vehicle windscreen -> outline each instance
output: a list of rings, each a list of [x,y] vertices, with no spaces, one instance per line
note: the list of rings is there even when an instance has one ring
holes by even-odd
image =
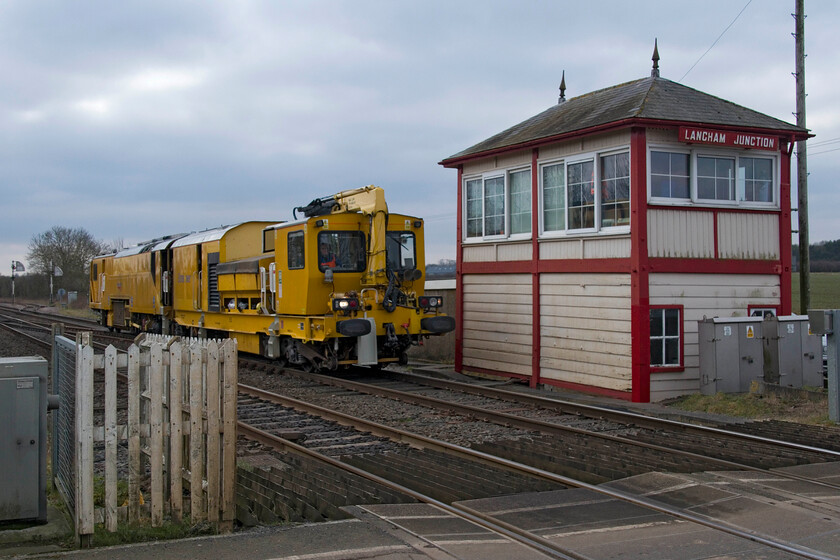
[[[360,272],[366,269],[366,249],[365,236],[362,232],[354,231],[324,231],[318,233],[318,263],[320,272],[329,268],[336,272]]]
[[[386,259],[388,269],[394,272],[403,272],[415,269],[417,265],[416,248],[416,241],[414,233],[401,231],[388,231],[386,238]]]

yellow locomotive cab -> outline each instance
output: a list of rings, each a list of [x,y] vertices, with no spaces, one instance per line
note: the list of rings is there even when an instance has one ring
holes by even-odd
[[[236,337],[240,350],[315,369],[333,369],[349,364],[374,365],[406,360],[406,349],[426,337],[454,330],[454,319],[439,313],[440,298],[424,297],[424,250],[423,221],[415,217],[389,213],[381,187],[368,186],[315,200],[305,207],[296,208],[293,222],[249,222],[178,237],[135,254],[157,253],[134,262],[119,253],[112,259],[125,264],[93,260],[91,278],[91,308],[100,309],[112,324],[118,318],[114,309],[105,310],[106,304],[128,313],[129,318],[120,324],[138,329],[177,334]],[[93,268],[126,270],[132,262],[134,277],[124,274],[94,280]],[[122,292],[130,292],[127,308],[123,303]],[[110,293],[118,276],[119,294]],[[155,297],[165,288],[168,298]]]

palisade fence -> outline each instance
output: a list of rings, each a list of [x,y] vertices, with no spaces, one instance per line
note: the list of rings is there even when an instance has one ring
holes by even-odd
[[[231,531],[235,514],[237,355],[236,339],[217,340],[141,335],[125,354],[110,346],[101,354],[95,354],[88,333],[78,333],[75,342],[55,335],[53,380],[61,395],[64,414],[57,417],[54,433],[54,479],[74,516],[78,542],[89,545],[96,521],[103,522],[106,530],[116,532],[119,521],[136,522],[144,518],[153,526],[162,526],[165,515],[174,522],[181,522],[186,514],[192,523],[210,522],[220,531]],[[94,503],[94,485],[104,479],[104,496],[98,509]],[[94,408],[95,392],[104,394],[104,411],[99,401]],[[104,461],[94,461],[94,454],[104,454]],[[118,398],[127,404],[118,409]],[[68,367],[74,352],[74,367]],[[118,501],[118,483],[123,487]]]

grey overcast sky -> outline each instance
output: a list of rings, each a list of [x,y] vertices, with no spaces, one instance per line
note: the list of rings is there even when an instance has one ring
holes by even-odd
[[[0,223],[0,273],[10,275],[10,260],[24,261],[31,237],[56,225],[85,228],[99,240],[132,244],[164,234],[197,230],[253,219],[288,220],[293,207],[345,189],[374,183],[385,188],[390,209],[426,218],[428,261],[455,257],[456,172],[437,165],[441,160],[555,104],[562,70],[566,72],[567,98],[649,75],[654,38],[658,38],[662,76],[789,122],[795,122],[794,41],[794,0],[753,0],[712,49],[697,62],[747,4],[747,0],[663,1],[590,0],[582,3],[560,0],[288,1],[90,1],[4,0],[0,5],[0,181],[3,213]],[[807,122],[815,137],[809,143],[811,241],[840,239],[838,176],[840,172],[840,106],[838,99],[840,1],[806,0]]]

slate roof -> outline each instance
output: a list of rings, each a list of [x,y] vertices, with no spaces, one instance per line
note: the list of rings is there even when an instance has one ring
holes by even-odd
[[[445,159],[440,163],[445,166],[488,152],[497,152],[508,148],[515,149],[576,132],[616,124],[644,121],[671,121],[675,123],[717,125],[747,129],[758,129],[792,134],[800,139],[808,136],[808,130],[666,79],[658,77],[648,77],[582,95],[557,104],[537,115]]]

